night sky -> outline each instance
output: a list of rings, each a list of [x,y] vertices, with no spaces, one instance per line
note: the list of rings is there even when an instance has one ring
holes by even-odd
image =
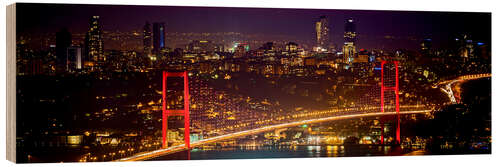
[[[344,20],[350,17],[355,19],[358,36],[357,48],[373,49],[378,48],[417,48],[420,41],[424,38],[432,38],[434,47],[443,47],[450,41],[460,34],[468,34],[475,40],[487,43],[491,42],[491,13],[436,12],[392,11],[333,10],[303,9],[246,8],[208,7],[139,6],[106,5],[35,4],[17,4],[17,26],[19,34],[44,33],[56,32],[65,26],[71,33],[81,33],[87,31],[90,17],[94,15],[101,15],[101,24],[104,30],[118,30],[122,31],[141,30],[146,21],[153,22],[166,22],[167,32],[239,32],[249,34],[267,34],[292,36],[297,39],[314,41],[315,36],[314,23],[321,15],[325,15],[329,18],[332,38],[332,42],[338,45],[343,43],[342,34],[344,30]]]

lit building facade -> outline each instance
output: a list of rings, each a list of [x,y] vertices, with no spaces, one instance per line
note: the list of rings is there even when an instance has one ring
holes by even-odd
[[[344,58],[344,63],[350,63],[354,60],[356,53],[356,47],[355,45],[357,33],[356,35],[356,29],[354,21],[352,18],[350,18],[346,20],[344,35],[344,43],[343,50]]]
[[[328,20],[326,16],[321,16],[319,20],[320,21],[317,21],[315,25],[316,35],[317,51],[326,51],[328,47],[329,41],[329,24]]]
[[[274,43],[272,42],[266,42],[261,48],[260,46],[260,50],[264,51],[263,52],[263,56],[266,57],[272,57],[276,55],[276,48]]]
[[[146,22],[146,23],[143,29],[143,51],[144,55],[148,55],[151,54],[152,44],[152,36],[151,28],[149,22]]]
[[[66,57],[67,55],[66,62],[66,71],[69,72],[76,72],[82,69],[82,48],[78,46],[72,46],[67,48],[67,52]]]
[[[203,60],[219,59],[221,57],[218,55],[214,53],[217,51],[221,51],[221,46],[216,44],[211,41],[207,40],[193,40],[192,42],[187,45],[186,46],[185,50],[187,55],[192,55],[192,57],[199,57]]]
[[[298,44],[297,44],[293,42],[290,42],[285,45],[285,52],[284,50],[283,55],[290,56],[297,56],[299,51]]]
[[[90,28],[86,35],[85,46],[86,55],[87,55],[89,62],[85,64],[92,70],[94,70],[101,69],[103,65],[106,60],[106,58],[104,54],[103,39],[102,33],[101,26],[99,23],[99,16],[92,16],[91,20],[90,21]]]
[[[245,44],[239,44],[235,47],[237,48],[234,48],[234,58],[240,58],[245,56],[247,52],[247,49],[245,49],[245,46],[249,46]]]
[[[293,42],[290,42],[286,44],[285,49],[287,52],[297,52],[298,50],[298,44],[297,44]]]

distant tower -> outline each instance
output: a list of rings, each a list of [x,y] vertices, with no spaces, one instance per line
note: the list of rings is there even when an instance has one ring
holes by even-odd
[[[153,23],[153,53],[156,54],[160,53],[160,51],[166,47],[165,43],[166,37],[165,23]]]
[[[152,36],[151,28],[149,22],[146,22],[146,23],[143,29],[143,51],[144,55],[148,55],[151,54],[151,50],[152,44],[151,46],[152,40]]]
[[[56,72],[63,72],[65,69],[65,67],[67,59],[67,48],[71,46],[72,40],[71,33],[65,28],[60,31],[56,33],[56,61],[57,65]]]
[[[356,29],[354,21],[352,18],[350,18],[346,20],[344,35],[344,44],[343,49],[344,59],[344,63],[351,63],[355,56],[356,52],[355,41],[356,43]]]
[[[77,71],[82,69],[82,54],[83,49],[79,46],[72,46],[67,48],[67,54],[65,63],[65,67],[67,72],[77,72]]]
[[[104,55],[103,40],[102,34],[101,27],[99,23],[99,16],[92,16],[90,22],[90,27],[86,35],[85,44],[85,51],[87,56],[87,60],[88,60],[93,63],[92,64],[91,68],[95,70],[96,69],[101,69],[106,59]]]
[[[316,34],[316,38],[317,46],[319,51],[324,50],[325,50],[328,48],[329,40],[329,25],[328,20],[326,16],[321,16],[319,20],[320,21],[317,21],[315,26]]]

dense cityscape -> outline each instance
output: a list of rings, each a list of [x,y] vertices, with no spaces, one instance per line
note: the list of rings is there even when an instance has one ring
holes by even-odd
[[[312,15],[305,26],[312,32],[302,34],[241,32],[228,29],[186,32],[190,29],[174,31],[169,27],[181,23],[168,20],[139,20],[143,24],[129,28],[107,29],[105,25],[121,26],[103,22],[109,14],[90,13],[81,20],[70,18],[67,26],[54,26],[59,20],[30,24],[23,20],[26,16],[20,15],[20,25],[49,25],[42,32],[19,27],[17,38],[17,161],[25,163],[34,162],[89,162],[137,159],[142,160],[158,160],[320,157],[391,155],[491,154],[491,13],[451,13],[426,12],[424,19],[435,15],[441,17],[454,17],[483,20],[482,24],[445,33],[429,30],[428,35],[398,35],[376,34],[382,38],[370,37],[368,29],[358,26],[370,19],[370,11],[348,11],[354,16],[332,17],[347,11],[299,9]],[[79,5],[33,4],[19,4],[19,11],[30,10],[33,14],[47,9],[61,10],[74,8]],[[165,118],[165,110],[178,110],[189,109],[189,137],[192,147],[184,148],[186,140],[185,117],[176,115]],[[170,77],[165,81],[165,72],[185,72],[189,84],[184,86],[182,77]],[[267,15],[274,9],[260,9],[234,8],[229,10],[255,11],[255,15]],[[156,7],[124,6],[106,6],[123,10],[139,8],[146,13]],[[251,29],[267,29],[258,22],[267,22],[261,18],[253,20],[247,17],[243,21],[257,24]],[[408,16],[420,12],[406,12],[376,11],[382,13]],[[402,44],[397,47],[373,47],[388,41]],[[177,7],[194,13],[212,9],[201,8]],[[292,27],[280,27],[279,32],[298,32]],[[293,13],[296,9],[279,9]],[[190,96],[185,100],[186,87]],[[83,5],[87,8],[99,8],[91,5]],[[231,21],[221,19],[231,27]],[[431,20],[428,24],[441,24]]]

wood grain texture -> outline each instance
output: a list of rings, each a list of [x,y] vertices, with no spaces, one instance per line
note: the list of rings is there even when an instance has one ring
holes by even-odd
[[[7,6],[7,10],[6,17],[7,25],[6,58],[6,68],[7,75],[6,103],[6,120],[7,126],[6,133],[6,155],[7,160],[11,161],[15,163],[16,161],[16,4],[12,4]]]

